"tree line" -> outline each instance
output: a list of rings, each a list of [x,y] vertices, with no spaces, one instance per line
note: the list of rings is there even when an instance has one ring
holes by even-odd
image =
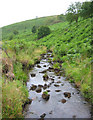
[[[66,12],[66,18],[68,22],[69,20],[69,23],[73,23],[71,22],[76,21],[77,24],[79,17],[82,17],[84,19],[93,17],[93,1],[87,2],[88,1],[81,3],[80,2],[76,2],[73,4],[69,5],[69,7]]]

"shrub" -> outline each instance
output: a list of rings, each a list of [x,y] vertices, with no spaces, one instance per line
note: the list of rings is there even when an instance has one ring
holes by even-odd
[[[36,26],[33,26],[32,31],[32,33],[36,33]]]
[[[19,32],[17,30],[14,30],[13,32],[16,36]]]
[[[13,35],[10,35],[9,38],[9,40],[12,40],[13,39]]]
[[[49,35],[51,32],[49,27],[45,26],[41,26],[38,30],[38,39],[43,38],[45,36]]]

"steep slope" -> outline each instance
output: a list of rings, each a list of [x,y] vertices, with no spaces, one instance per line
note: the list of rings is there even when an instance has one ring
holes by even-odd
[[[55,23],[64,21],[65,17],[65,15],[63,19],[60,19],[58,15],[54,15],[56,16],[51,16],[38,18],[30,20],[28,20],[21,22],[6,26],[2,28],[3,33],[2,36],[3,34],[3,39],[5,39],[12,35],[13,35],[13,33],[15,30],[19,32],[19,33],[22,32],[30,31],[31,33],[32,28],[34,25],[38,27],[42,25],[48,25],[55,24]]]
[[[52,29],[54,28],[54,32],[48,36],[38,41],[39,42],[38,44],[42,43],[40,44],[47,46],[48,49],[53,49],[54,55],[55,56],[54,61],[58,61],[58,60],[63,62],[62,65],[66,72],[66,76],[68,76],[70,81],[71,82],[73,83],[74,82],[79,89],[80,87],[80,89],[85,97],[89,99],[88,100],[92,98],[91,87],[91,61],[92,57],[91,46],[91,21],[92,19],[91,18],[83,20],[82,20],[77,23],[79,24],[73,23],[70,25],[68,24],[64,26],[63,22],[61,25],[61,23],[50,26],[51,30]],[[57,27],[58,29],[55,28]],[[59,25],[59,29],[58,27]]]

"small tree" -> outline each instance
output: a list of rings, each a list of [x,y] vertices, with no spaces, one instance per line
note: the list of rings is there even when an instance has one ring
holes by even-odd
[[[93,17],[93,1],[91,2],[83,2],[81,9],[80,14],[83,18]]]
[[[14,30],[13,32],[16,36],[19,32],[17,30]]]
[[[66,16],[67,22],[68,20],[70,24],[71,23],[74,21],[74,17],[73,13],[67,13]]]
[[[67,14],[67,17],[66,17],[68,21],[73,22],[71,21],[76,21],[77,24],[80,13],[81,7],[81,3],[79,2],[75,2],[75,4],[71,4],[68,9],[67,12],[66,16]]]
[[[32,33],[36,33],[36,26],[33,26],[32,31]]]
[[[45,26],[41,26],[38,30],[38,39],[43,38],[45,36],[46,36],[51,33],[51,31],[49,27]]]

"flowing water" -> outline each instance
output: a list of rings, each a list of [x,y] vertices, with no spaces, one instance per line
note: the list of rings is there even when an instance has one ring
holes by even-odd
[[[67,82],[65,77],[55,75],[54,71],[48,69],[49,67],[53,67],[52,66],[48,61],[48,57],[49,55],[46,54],[43,59],[42,59],[38,65],[41,65],[39,66],[35,65],[33,69],[29,74],[29,81],[27,82],[27,86],[29,93],[29,98],[32,99],[32,103],[26,106],[25,110],[24,111],[25,118],[61,118],[89,118],[91,117],[90,112],[90,106],[84,99],[77,90],[77,89],[72,86],[69,82],[68,80]],[[42,94],[44,90],[45,91],[48,90],[48,94],[50,94],[50,97],[48,101],[42,98]],[[39,94],[36,90],[31,90],[31,86],[33,86],[34,85],[38,86],[42,85],[41,89],[41,93],[39,90]],[[44,74],[46,74],[41,71],[45,71],[45,69],[49,79],[48,77],[48,81],[44,81],[43,78]],[[46,89],[43,87],[46,83],[47,84],[47,88]],[[31,77],[31,74],[33,74],[35,75]],[[69,95],[64,95],[67,93],[69,93]],[[51,57],[51,55],[51,53],[49,53]],[[52,57],[49,58],[53,59],[52,58]]]

